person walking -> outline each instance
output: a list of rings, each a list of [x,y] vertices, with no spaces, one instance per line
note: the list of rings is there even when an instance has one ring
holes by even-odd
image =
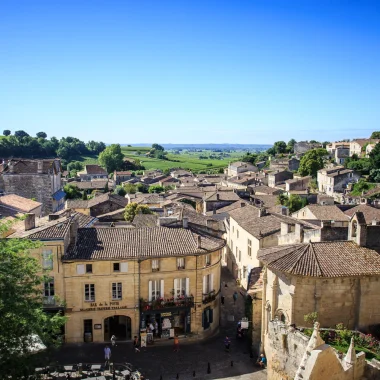
[[[230,340],[228,336],[226,336],[226,338],[224,340],[225,351],[228,352],[229,352],[230,346],[231,341]]]
[[[139,340],[137,336],[135,336],[134,339],[133,343],[135,351],[136,352],[140,352],[139,345]]]
[[[108,346],[108,345],[104,348],[105,362],[105,366],[109,366],[109,362],[111,357],[111,350]]]
[[[238,298],[238,294],[236,290],[233,295],[234,305],[235,305]]]
[[[174,350],[172,351],[177,352],[179,351],[179,339],[177,335],[175,335],[174,340]]]

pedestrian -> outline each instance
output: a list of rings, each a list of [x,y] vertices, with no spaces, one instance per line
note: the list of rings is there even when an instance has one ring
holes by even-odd
[[[261,354],[257,361],[257,363],[260,367],[265,368],[266,366],[267,361],[265,356],[263,355],[265,354]]]
[[[236,304],[237,298],[238,298],[238,294],[236,290],[233,295],[234,304]]]
[[[221,304],[224,305],[224,300],[225,298],[222,294],[221,299]]]
[[[150,331],[153,333],[153,337],[155,334],[155,328],[152,322],[151,322],[149,326]]]
[[[111,356],[111,350],[108,346],[107,344],[105,348],[104,347],[105,362],[105,366],[109,365],[109,363]]]
[[[226,352],[229,352],[230,346],[231,341],[230,340],[228,336],[226,336],[225,340],[224,338],[224,343]]]
[[[139,345],[139,340],[137,336],[134,336],[134,340],[133,343],[135,351],[136,352],[140,352]]]
[[[156,319],[154,322],[155,335],[157,336],[158,334],[158,323]]]
[[[177,335],[175,335],[174,340],[174,350],[172,351],[177,352],[179,351],[179,339]]]

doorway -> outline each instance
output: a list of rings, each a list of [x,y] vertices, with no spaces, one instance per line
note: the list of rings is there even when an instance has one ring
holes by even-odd
[[[104,321],[104,342],[110,341],[112,335],[115,335],[117,341],[131,340],[131,318],[127,316],[120,315],[117,315],[106,318]]]

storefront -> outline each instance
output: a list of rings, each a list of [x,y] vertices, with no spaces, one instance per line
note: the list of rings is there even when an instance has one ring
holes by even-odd
[[[141,312],[140,332],[153,332],[153,337],[156,338],[168,339],[173,337],[176,335],[183,335],[191,332],[191,307],[186,307],[182,308],[170,309],[152,310]]]

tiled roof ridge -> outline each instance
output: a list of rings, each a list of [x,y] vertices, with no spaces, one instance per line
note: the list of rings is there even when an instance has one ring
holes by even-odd
[[[307,254],[311,246],[307,245],[306,246],[297,248],[297,250],[301,250],[301,254],[299,254],[297,259],[290,268],[289,270],[292,274],[297,265],[303,258],[305,254]],[[314,255],[315,257],[315,254],[313,250]],[[284,256],[286,256],[285,254]]]

